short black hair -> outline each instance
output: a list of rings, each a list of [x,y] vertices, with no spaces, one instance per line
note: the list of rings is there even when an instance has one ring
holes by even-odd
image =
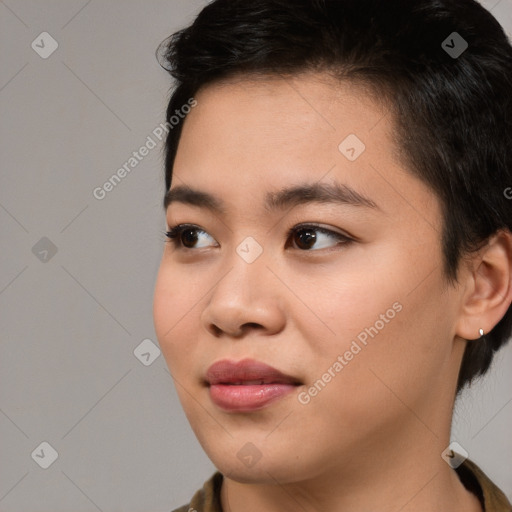
[[[411,173],[421,179],[440,199],[443,210],[442,244],[445,276],[452,285],[456,280],[461,258],[484,245],[490,236],[501,230],[512,230],[512,201],[506,192],[512,184],[512,48],[502,28],[495,18],[475,0],[215,0],[204,7],[191,25],[175,33],[161,43],[157,50],[158,61],[176,79],[167,110],[167,121],[202,88],[217,81],[247,75],[291,76],[308,71],[326,72],[337,78],[357,84],[377,94],[393,114],[396,140]],[[457,393],[475,378],[487,371],[497,350],[507,342],[512,332],[512,307],[482,340],[467,343],[458,379]],[[178,124],[168,131],[165,147],[165,183],[169,190],[182,126]]]

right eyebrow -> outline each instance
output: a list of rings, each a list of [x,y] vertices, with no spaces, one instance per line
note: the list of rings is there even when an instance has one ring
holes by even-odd
[[[226,212],[221,200],[206,192],[197,190],[185,185],[180,185],[173,188],[169,189],[164,196],[164,208],[167,209],[169,205],[175,202],[179,202],[185,204],[205,208],[217,214],[225,214]]]

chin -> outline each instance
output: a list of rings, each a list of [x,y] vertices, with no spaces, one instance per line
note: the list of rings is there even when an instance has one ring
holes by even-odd
[[[269,476],[269,472],[261,469],[251,468],[233,467],[233,465],[227,464],[224,466],[216,466],[219,471],[226,477],[239,483],[248,484],[272,484],[276,482]]]
[[[256,447],[249,442],[236,443],[236,448],[225,445],[221,446],[217,444],[213,450],[208,447],[204,450],[216,468],[225,476],[239,483],[275,485],[277,483],[293,483],[312,476],[302,466],[297,464],[297,460],[291,460],[290,454],[279,453],[278,448],[269,453],[270,447],[257,451]]]

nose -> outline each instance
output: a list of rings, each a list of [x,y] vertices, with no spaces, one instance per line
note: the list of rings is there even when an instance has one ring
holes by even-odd
[[[240,338],[252,331],[259,331],[261,335],[270,335],[278,333],[284,328],[286,319],[284,308],[284,297],[279,282],[268,268],[264,259],[260,258],[255,262],[247,263],[236,255],[228,271],[218,282],[215,286],[209,300],[201,313],[201,322],[204,328],[217,337],[224,337]]]

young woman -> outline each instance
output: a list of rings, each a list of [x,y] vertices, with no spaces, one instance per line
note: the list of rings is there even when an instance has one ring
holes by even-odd
[[[168,237],[155,287],[154,318],[158,338],[192,429],[218,471],[179,512],[369,511],[392,512],[499,512],[512,510],[507,498],[465,454],[449,443],[454,400],[465,386],[488,369],[494,354],[512,334],[512,49],[497,21],[474,0],[215,0],[205,7],[191,26],[172,36],[160,47],[161,62],[177,81],[167,111],[165,207]]]

